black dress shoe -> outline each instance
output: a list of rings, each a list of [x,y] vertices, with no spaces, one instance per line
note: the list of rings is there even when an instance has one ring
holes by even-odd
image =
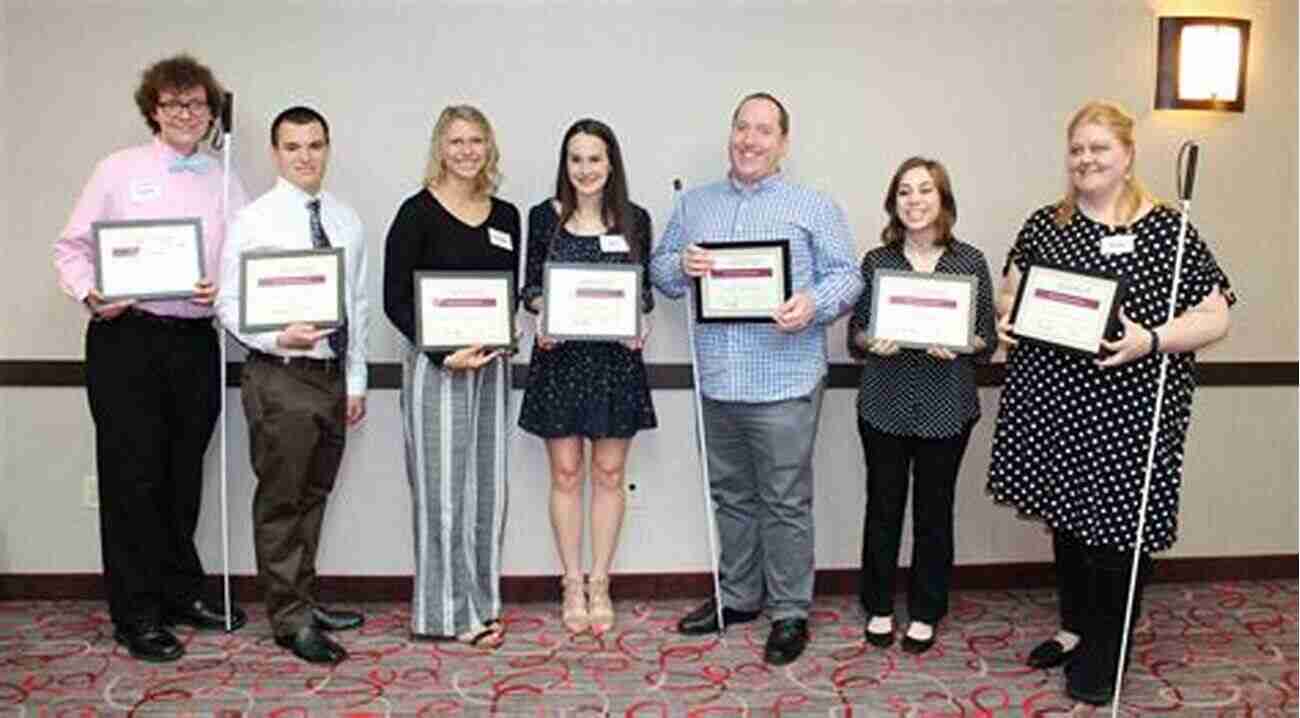
[[[1064,645],[1053,637],[1041,643],[1030,652],[1026,660],[1028,666],[1038,669],[1050,669],[1064,664],[1074,656],[1078,644],[1069,650],[1065,650]]]
[[[177,660],[184,655],[184,649],[171,632],[156,624],[146,623],[117,626],[114,631],[114,640],[127,648],[130,655],[139,660],[154,662],[168,662]]]
[[[312,619],[315,626],[320,629],[330,631],[338,631],[356,629],[364,624],[364,616],[361,612],[346,610],[333,610],[318,606],[314,606],[311,610]]]
[[[777,666],[786,665],[798,659],[806,647],[809,637],[808,624],[805,618],[789,618],[774,621],[764,649],[764,659],[766,663]]]
[[[677,625],[678,632],[687,635],[697,635],[719,632],[717,604],[714,599],[709,599],[682,618]],[[742,611],[723,606],[722,612],[723,626],[751,622],[758,618],[760,611]]]
[[[282,647],[287,648],[297,657],[307,662],[321,664],[336,664],[347,658],[347,652],[343,647],[335,642],[314,625],[306,625],[293,634],[274,637],[276,644]]]
[[[224,605],[210,604],[200,597],[187,605],[167,607],[164,611],[163,622],[168,625],[187,625],[204,630],[226,630]],[[237,630],[246,624],[247,618],[243,609],[237,606],[231,606],[231,631]]]

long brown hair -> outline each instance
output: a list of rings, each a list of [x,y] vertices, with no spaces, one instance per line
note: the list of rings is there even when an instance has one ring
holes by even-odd
[[[915,156],[904,161],[895,172],[885,195],[884,208],[888,216],[888,222],[881,233],[881,243],[888,246],[901,241],[905,238],[906,229],[899,218],[897,210],[897,196],[902,178],[908,171],[917,168],[923,168],[929,172],[940,199],[940,210],[935,221],[936,232],[935,245],[944,246],[955,240],[951,230],[957,220],[957,209],[948,174],[943,165],[937,160]]]
[[[1134,137],[1135,119],[1118,105],[1107,101],[1093,100],[1076,111],[1067,125],[1066,138],[1067,152],[1072,137],[1078,127],[1087,124],[1096,124],[1108,129],[1129,152],[1132,160],[1117,202],[1120,220],[1126,224],[1134,219],[1145,201],[1155,204],[1156,200],[1135,176],[1136,152]],[[1072,220],[1077,208],[1077,191],[1067,172],[1065,196],[1056,204],[1055,221],[1058,226],[1065,226]]]
[[[564,134],[560,147],[555,189],[555,196],[560,206],[557,231],[572,217],[577,208],[576,192],[567,172],[567,147],[570,140],[579,133],[599,138],[605,145],[610,168],[608,177],[602,190],[601,205],[601,218],[610,234],[624,234],[628,239],[629,252],[633,260],[639,260],[642,241],[648,246],[650,237],[633,237],[632,234],[641,232],[641,227],[634,226],[625,168],[619,144],[613,130],[603,122],[590,118],[582,118],[573,123]]]

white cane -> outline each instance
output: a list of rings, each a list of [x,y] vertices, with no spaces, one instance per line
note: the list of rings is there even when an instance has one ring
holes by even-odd
[[[232,605],[230,583],[227,457],[227,436],[225,412],[227,371],[225,332],[218,319],[219,377],[220,407],[219,472],[221,515],[221,538],[223,581],[223,597],[225,617],[225,628],[228,633],[233,630]],[[221,112],[221,146],[223,157],[223,185],[222,208],[224,228],[228,231],[232,215],[229,210],[233,124],[233,94],[228,92],[224,94]]]
[[[1118,718],[1119,706],[1130,627],[1133,617],[1133,612],[1149,495],[1150,484],[1153,473],[1160,418],[1163,404],[1169,360],[1169,354],[1160,354],[1160,365],[1154,411],[1151,424],[1145,472],[1141,494],[1132,565],[1129,582],[1119,657],[1116,667],[1115,689],[1112,698],[1112,718]],[[1186,141],[1180,148],[1178,159],[1178,178],[1180,198],[1181,221],[1176,250],[1173,276],[1168,303],[1167,321],[1171,321],[1174,317],[1179,289],[1191,200],[1199,152],[1199,147],[1194,141]],[[1185,152],[1187,158],[1186,173],[1184,174],[1183,160]]]
[[[684,305],[692,371],[692,386],[697,446],[701,476],[701,482],[707,513],[707,524],[709,544],[709,554],[713,581],[718,630],[720,635],[724,633],[723,603],[720,582],[718,545],[716,517],[711,496],[706,434],[704,422],[699,370],[699,359],[696,345],[694,315],[695,298],[693,289],[688,291],[687,301]],[[680,216],[682,181],[674,178],[674,214]]]

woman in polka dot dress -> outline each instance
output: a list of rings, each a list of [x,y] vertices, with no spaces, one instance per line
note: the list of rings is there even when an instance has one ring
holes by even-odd
[[[890,220],[880,236],[883,246],[866,253],[860,266],[865,288],[849,321],[849,354],[864,361],[857,404],[859,433],[867,466],[867,503],[862,546],[861,597],[868,619],[864,637],[875,646],[887,647],[894,641],[894,589],[904,512],[912,483],[913,546],[908,597],[909,625],[902,642],[903,651],[922,654],[934,644],[936,624],[947,614],[954,549],[953,526],[954,494],[959,467],[972,429],[980,414],[975,378],[975,363],[987,363],[995,345],[993,293],[988,265],[980,250],[953,237],[952,229],[957,217],[956,203],[945,168],[937,161],[914,156],[898,167],[885,196],[885,209]],[[890,339],[868,339],[876,269],[964,275],[976,278],[974,352],[959,355],[946,348],[903,349]]]
[[[569,632],[603,634],[614,626],[615,616],[609,593],[609,574],[624,512],[623,479],[631,439],[638,430],[657,427],[642,355],[644,338],[622,342],[558,342],[539,334],[535,344],[519,422],[521,428],[545,439],[551,474],[550,515],[564,572],[562,619]],[[542,311],[544,262],[626,263],[642,264],[641,310],[647,314],[654,308],[648,268],[652,227],[648,213],[628,200],[627,182],[619,146],[612,129],[597,120],[583,119],[568,128],[561,145],[555,196],[532,208],[529,215],[526,282],[521,294],[526,307],[535,313]],[[584,587],[581,556],[584,437],[591,442],[591,574]]]
[[[1169,366],[1142,546],[1134,617],[1152,564],[1150,554],[1171,547],[1176,537],[1179,486],[1194,385],[1194,352],[1222,338],[1228,330],[1231,289],[1209,248],[1189,226],[1174,317],[1167,316],[1181,215],[1173,208],[1156,203],[1134,176],[1134,120],[1117,105],[1093,101],[1074,113],[1067,130],[1067,194],[1062,200],[1032,213],[1008,255],[999,299],[999,338],[1009,346],[1006,378],[995,430],[988,489],[995,501],[1015,506],[1022,514],[1043,519],[1052,530],[1062,630],[1030,652],[1029,665],[1047,668],[1067,662],[1067,691],[1075,699],[1098,705],[1110,702],[1114,687],[1160,361],[1159,353],[1169,354]],[[1008,316],[1024,272],[1039,263],[1123,277],[1129,285],[1120,310],[1122,338],[1104,342],[1102,356],[1094,358],[1035,343],[1015,342]]]

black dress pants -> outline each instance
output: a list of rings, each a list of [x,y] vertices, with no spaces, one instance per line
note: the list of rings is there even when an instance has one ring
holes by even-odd
[[[1066,532],[1057,530],[1053,535],[1053,541],[1062,627],[1081,637],[1084,661],[1091,670],[1113,674],[1119,660],[1132,566],[1132,551],[1105,547],[1091,547],[1083,544]],[[1128,643],[1130,654],[1134,629],[1140,616],[1144,591],[1154,569],[1154,562],[1149,553],[1140,554]],[[1124,659],[1126,666],[1130,656],[1126,653]]]
[[[102,556],[110,616],[115,624],[158,622],[164,605],[183,605],[199,597],[204,574],[193,540],[200,509],[204,457],[220,408],[218,339],[209,319],[166,319],[131,310],[115,319],[90,321],[86,337],[86,383],[90,410],[95,426]]]
[[[947,614],[954,552],[953,515],[955,485],[960,465],[974,422],[970,422],[955,436],[935,439],[887,434],[859,421],[859,431],[867,467],[867,498],[862,548],[861,597],[864,609],[871,616],[892,615],[898,558],[904,514],[910,483],[912,490],[913,547],[908,594],[908,618],[934,625]]]

